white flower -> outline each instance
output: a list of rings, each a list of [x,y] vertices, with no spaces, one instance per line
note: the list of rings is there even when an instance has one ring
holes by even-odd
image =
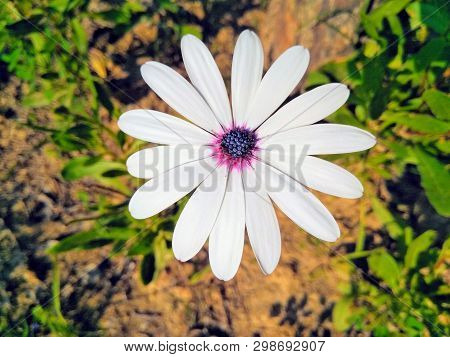
[[[160,112],[148,110],[130,110],[119,118],[119,128],[129,135],[142,140],[163,145],[143,150],[131,155],[126,164],[132,175],[150,180],[138,189],[131,199],[128,209],[134,218],[143,219],[159,213],[195,189],[180,216],[173,235],[173,250],[177,260],[186,261],[196,255],[209,237],[209,258],[213,273],[220,279],[229,280],[236,274],[242,257],[245,228],[257,259],[263,272],[268,275],[275,269],[280,257],[281,243],[280,232],[272,201],[293,221],[311,235],[329,242],[335,241],[340,235],[339,227],[327,209],[306,187],[339,197],[359,198],[364,188],[355,176],[338,166],[310,155],[349,153],[368,149],[375,144],[375,136],[354,126],[332,124],[314,124],[334,112],[346,102],[350,92],[345,85],[334,83],[321,86],[297,97],[279,109],[278,108],[298,84],[305,72],[309,62],[309,51],[301,46],[290,47],[276,60],[263,77],[263,50],[259,37],[247,29],[239,36],[233,57],[231,83],[231,109],[224,81],[212,56],[205,45],[193,35],[184,36],[181,43],[183,60],[192,85],[176,72],[161,63],[147,62],[140,69],[144,80],[166,103],[190,122]]]

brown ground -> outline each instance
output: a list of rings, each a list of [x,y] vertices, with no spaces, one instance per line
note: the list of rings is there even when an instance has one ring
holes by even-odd
[[[267,277],[262,274],[250,248],[246,244],[243,260],[236,278],[229,282],[219,282],[208,270],[194,283],[187,278],[194,272],[207,267],[208,262],[205,248],[191,263],[181,263],[174,260],[153,284],[144,286],[138,278],[137,261],[120,256],[108,259],[108,248],[85,252],[71,252],[64,255],[62,274],[62,302],[64,314],[82,328],[85,334],[97,334],[100,327],[102,334],[113,336],[155,336],[214,335],[311,336],[336,335],[330,320],[331,309],[339,294],[338,285],[346,279],[347,264],[332,258],[335,252],[345,251],[345,245],[354,243],[357,237],[360,206],[365,200],[356,201],[320,196],[337,219],[342,231],[342,237],[337,244],[325,244],[309,237],[284,216],[279,214],[283,241],[281,261],[274,273]],[[52,239],[82,227],[74,225],[68,226],[63,223],[82,214],[82,209],[76,198],[77,184],[66,184],[60,177],[61,164],[45,139],[45,135],[20,126],[20,121],[26,114],[14,100],[17,83],[11,78],[0,99],[0,107],[11,108],[0,116],[0,153],[2,162],[0,216],[0,310],[19,317],[31,306],[50,297],[49,261],[43,252]],[[312,70],[328,61],[349,53],[359,1],[272,0],[264,10],[250,8],[228,26],[223,26],[208,40],[223,73],[229,75],[233,45],[236,34],[242,27],[251,26],[260,34],[266,52],[266,67],[287,47],[299,43],[310,49]],[[136,104],[141,106],[165,108],[149,90]],[[116,44],[116,50],[125,52],[131,42],[124,38]],[[2,289],[3,281],[15,285],[14,289]],[[126,71],[119,68],[117,77],[126,76]],[[141,63],[149,58],[136,58],[136,63]],[[194,10],[204,16],[200,7]]]

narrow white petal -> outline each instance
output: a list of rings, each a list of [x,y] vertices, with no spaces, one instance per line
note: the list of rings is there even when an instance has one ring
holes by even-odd
[[[169,67],[157,62],[146,62],[141,68],[141,73],[145,81],[156,93],[160,97],[172,108],[183,116],[202,128],[209,131],[216,131],[220,130],[220,126],[209,106],[194,87],[178,73]]]
[[[249,127],[256,128],[266,119],[278,108],[289,95],[297,85],[306,71],[309,63],[309,51],[301,46],[294,46],[285,51],[271,66],[263,78],[255,94],[255,96],[246,113],[245,121]]]
[[[260,143],[260,148],[267,149],[286,150],[290,152],[295,149],[309,155],[336,154],[356,152],[366,150],[375,145],[376,141],[375,137],[370,133],[357,127],[337,124],[315,124],[315,125],[300,127],[280,132],[274,135],[263,138]]]
[[[232,102],[234,122],[237,124],[243,124],[248,107],[252,101],[261,81],[263,69],[264,55],[262,45],[257,35],[253,32],[249,30],[244,30],[238,38],[233,55],[231,83]]]
[[[244,243],[245,223],[245,200],[241,174],[237,171],[231,171],[228,177],[228,181],[227,190],[217,219],[210,235],[209,244],[209,254],[210,264],[213,272],[216,277],[222,280],[230,280],[237,272],[242,256]]]
[[[350,93],[348,89],[345,85],[337,83],[330,83],[316,88],[301,95],[286,104],[267,120],[262,125],[258,130],[259,135],[264,136],[273,134],[279,131],[315,123],[323,119],[338,110],[347,100]]]
[[[154,143],[163,144],[189,144],[193,145],[200,144],[208,144],[213,140],[214,136],[190,123],[179,118],[161,112],[150,110],[139,109],[126,112],[120,116],[118,123],[119,128],[127,134],[138,139]]]
[[[143,219],[155,215],[168,207],[189,193],[203,181],[215,168],[215,164],[214,159],[204,159],[197,161],[191,162],[177,167],[162,174],[147,182],[138,189],[132,197],[129,203],[129,210],[131,215],[137,219]]]
[[[197,254],[205,243],[211,231],[216,219],[224,197],[228,174],[225,166],[221,166],[211,173],[200,185],[188,201],[179,218],[174,231],[172,243],[173,251],[175,256],[178,260],[185,261],[189,260]]]
[[[197,161],[204,158],[212,156],[213,152],[211,146],[189,145],[178,144],[180,145],[168,146],[161,146],[143,149],[131,155],[127,160],[126,165],[129,173],[135,177],[149,179],[158,176],[164,172],[176,167],[192,161]]]
[[[290,155],[282,151],[272,150],[266,150],[261,152],[261,158],[264,162],[288,175],[309,188],[317,190],[321,192],[339,197],[348,198],[358,198],[362,196],[363,191],[363,187],[358,179],[352,174],[339,166],[327,161],[312,156],[296,155]]]
[[[310,234],[320,239],[331,242],[336,241],[340,234],[339,228],[334,218],[327,209],[315,196],[299,183],[285,174],[263,163],[259,162],[256,169],[263,181],[265,189],[276,205],[295,223]]]
[[[268,274],[272,273],[279,261],[281,253],[281,236],[278,222],[273,205],[267,193],[258,185],[255,172],[254,170],[245,170],[246,179],[244,180],[245,184],[246,223],[249,240],[258,262],[263,273]]]
[[[182,38],[181,46],[183,61],[190,79],[193,84],[206,100],[216,117],[224,127],[229,127],[232,123],[232,118],[228,95],[222,76],[213,57],[205,44],[196,37],[192,35],[187,35]]]

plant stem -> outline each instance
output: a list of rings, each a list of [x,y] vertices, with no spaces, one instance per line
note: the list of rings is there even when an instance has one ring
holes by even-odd
[[[55,254],[51,256],[52,262],[52,294],[53,308],[55,313],[58,317],[59,318],[65,321],[61,311],[60,290],[60,273],[57,254]]]

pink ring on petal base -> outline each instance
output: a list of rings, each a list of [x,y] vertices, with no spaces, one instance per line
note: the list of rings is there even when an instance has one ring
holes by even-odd
[[[251,166],[255,159],[255,154],[260,150],[257,144],[259,139],[254,131],[244,126],[235,126],[223,130],[220,134],[219,132],[212,143],[213,151],[213,155],[216,159],[219,165],[226,165],[231,170],[237,170],[241,171]]]

